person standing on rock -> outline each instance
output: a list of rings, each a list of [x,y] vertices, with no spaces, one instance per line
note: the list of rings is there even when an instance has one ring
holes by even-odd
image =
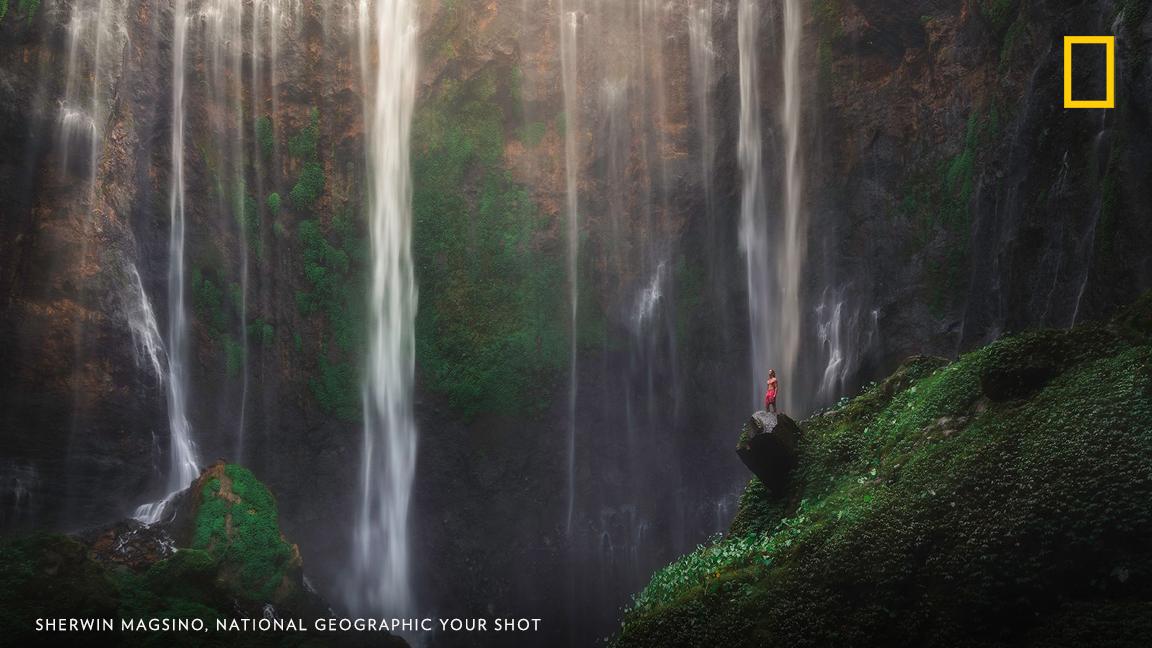
[[[767,390],[765,395],[764,406],[765,411],[770,411],[777,414],[776,402],[778,387],[778,381],[774,369],[770,369],[767,381]]]

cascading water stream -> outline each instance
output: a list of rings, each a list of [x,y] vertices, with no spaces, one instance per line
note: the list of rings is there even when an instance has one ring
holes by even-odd
[[[807,245],[807,212],[803,208],[803,177],[801,154],[801,123],[802,117],[800,67],[800,48],[803,26],[800,0],[783,0],[783,102],[782,121],[784,141],[784,181],[783,236],[777,238],[775,254],[780,301],[777,309],[780,335],[779,348],[782,378],[794,385],[799,385],[797,368],[802,326],[802,312],[801,293]],[[793,388],[782,391],[783,407],[798,413],[805,404],[798,396],[801,390]]]
[[[807,404],[800,395],[797,366],[803,319],[801,294],[807,243],[807,215],[802,204],[801,122],[802,118],[800,52],[803,23],[799,0],[783,0],[783,97],[780,120],[783,140],[781,221],[778,227],[769,227],[764,175],[758,53],[760,10],[756,0],[741,0],[738,9],[738,44],[740,64],[740,126],[738,156],[742,171],[741,242],[746,262],[751,338],[754,404],[759,402],[768,370],[776,363],[782,385],[781,408],[795,412],[802,411]]]
[[[349,580],[348,601],[353,610],[401,615],[411,611],[412,597],[409,570],[408,515],[416,461],[417,435],[412,409],[412,389],[414,369],[414,321],[417,299],[411,250],[410,128],[415,99],[417,55],[415,2],[408,0],[378,0],[374,8],[375,33],[368,34],[366,0],[361,0],[360,44],[367,112],[368,220],[372,256],[369,301],[369,349],[363,389],[364,417],[360,501],[354,532],[354,571]],[[367,65],[375,53],[375,66]]]
[[[186,338],[187,326],[184,298],[185,286],[185,260],[184,256],[185,216],[184,141],[185,117],[184,94],[188,18],[185,0],[174,0],[171,138],[170,223],[168,287],[168,347],[167,403],[170,437],[168,491],[171,495],[184,488],[196,478],[199,470],[196,449],[191,437],[191,428],[187,415],[187,342]],[[165,500],[140,506],[135,513],[136,518],[146,523],[157,522],[164,509]]]
[[[759,42],[760,10],[756,0],[740,0],[738,8],[738,39],[740,100],[738,154],[742,180],[742,193],[740,217],[740,243],[745,256],[753,380],[752,402],[757,404],[762,394],[762,382],[767,376],[770,354],[774,352],[774,328],[770,319],[771,304],[775,291],[770,264],[764,176],[759,62]]]
[[[700,143],[700,169],[705,209],[708,220],[710,239],[714,237],[715,199],[714,181],[716,148],[715,124],[712,113],[711,96],[715,82],[715,52],[712,32],[714,0],[693,0],[688,19],[689,55],[694,97],[694,107]],[[709,240],[710,248],[715,241]]]
[[[570,326],[571,330],[568,425],[568,489],[567,532],[571,533],[575,508],[575,462],[577,429],[576,412],[578,392],[577,340],[577,328],[579,300],[579,247],[580,225],[578,186],[579,169],[577,76],[578,72],[578,37],[579,15],[577,9],[569,9],[569,3],[562,1],[559,8],[560,50],[565,126],[565,167],[567,234],[568,286],[570,306]]]

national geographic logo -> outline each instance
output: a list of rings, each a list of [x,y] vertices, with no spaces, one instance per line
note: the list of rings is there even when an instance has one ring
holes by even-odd
[[[1064,36],[1064,107],[1071,109],[1111,109],[1115,107],[1115,36]],[[1100,75],[1101,71],[1104,75],[1102,84]]]

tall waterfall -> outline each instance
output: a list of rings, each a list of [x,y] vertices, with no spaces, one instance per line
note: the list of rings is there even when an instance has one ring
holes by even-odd
[[[568,442],[568,498],[567,525],[570,533],[575,509],[575,460],[577,429],[576,415],[578,366],[577,361],[577,326],[579,298],[579,247],[580,225],[578,187],[579,172],[577,79],[578,71],[578,55],[577,42],[579,15],[577,11],[568,9],[568,3],[562,0],[559,13],[560,25],[560,49],[565,125],[565,164],[568,261],[568,285],[570,305],[571,342],[570,355]]]
[[[780,115],[783,142],[782,165],[783,182],[781,216],[777,224],[770,226],[764,179],[760,81],[759,42],[760,11],[756,0],[741,0],[738,10],[738,44],[740,64],[740,127],[738,155],[742,171],[741,244],[746,257],[754,394],[754,402],[758,402],[768,370],[777,366],[782,386],[781,408],[795,411],[802,408],[797,370],[803,318],[801,292],[806,254],[807,215],[802,205],[801,108],[800,49],[803,19],[799,0],[783,0],[783,55],[782,60],[783,100]]]
[[[185,109],[184,101],[186,54],[188,19],[185,0],[175,0],[174,7],[171,138],[170,221],[168,292],[169,319],[168,324],[168,411],[170,431],[170,464],[168,491],[174,492],[184,488],[195,479],[198,473],[198,463],[187,414],[187,325],[185,305],[185,185],[184,169]]]
[[[780,324],[780,360],[782,377],[798,387],[797,366],[802,326],[801,292],[807,242],[807,214],[802,205],[803,183],[800,154],[801,118],[800,44],[803,27],[800,0],[784,0],[783,9],[783,93],[782,121],[784,138],[784,236],[778,236],[775,253],[780,299],[777,311]],[[783,406],[793,411],[803,406],[797,396],[799,390],[794,387],[782,391]]]
[[[363,612],[402,614],[409,612],[412,602],[409,569],[408,515],[416,460],[417,433],[412,410],[412,388],[414,369],[414,322],[417,298],[411,254],[411,226],[410,129],[415,97],[417,56],[415,3],[411,0],[378,0],[375,6],[375,33],[371,35],[362,20],[369,14],[361,0],[361,61],[369,61],[375,53],[375,68],[366,64],[362,70],[365,92],[370,94],[365,115],[369,174],[368,217],[371,245],[371,283],[369,297],[369,348],[363,388],[364,416],[360,503],[354,531],[354,573],[349,581],[349,605]]]
[[[740,217],[740,235],[741,247],[745,255],[753,379],[752,402],[758,401],[768,372],[771,354],[776,352],[771,307],[775,291],[768,254],[769,244],[763,160],[759,58],[759,36],[760,12],[757,0],[741,0],[738,9],[738,40],[740,101],[738,155],[742,179],[742,197]],[[786,382],[789,376],[781,376],[782,382]]]
[[[184,100],[188,20],[186,0],[176,0],[173,9],[174,24],[173,35],[171,138],[171,166],[169,211],[170,221],[168,289],[168,347],[167,403],[170,437],[168,484],[169,493],[179,492],[198,476],[198,462],[187,415],[187,323],[185,305],[185,186],[184,167],[185,109]],[[141,505],[134,514],[137,518],[147,523],[157,522],[164,509],[164,501]]]
[[[235,423],[233,461],[244,462],[247,421],[249,337],[246,332],[248,317],[249,267],[248,221],[255,218],[245,203],[248,186],[245,177],[245,155],[244,78],[243,61],[245,40],[242,29],[245,4],[240,0],[207,0],[200,8],[195,22],[204,28],[201,40],[206,66],[207,91],[214,104],[222,109],[210,116],[215,135],[214,143],[221,184],[230,188],[218,191],[219,214],[231,214],[238,241],[239,271],[239,293],[235,300],[239,312],[238,327],[234,332],[240,350],[238,366],[233,365],[231,371],[238,371],[241,382],[238,407],[233,416]],[[251,20],[257,24],[258,3],[253,3]],[[254,62],[258,41],[252,40]]]

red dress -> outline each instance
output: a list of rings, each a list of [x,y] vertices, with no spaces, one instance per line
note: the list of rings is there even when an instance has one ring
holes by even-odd
[[[777,392],[776,385],[771,382],[768,387],[767,391],[765,395],[765,409],[767,410],[770,405],[775,405],[776,401],[776,396]]]

